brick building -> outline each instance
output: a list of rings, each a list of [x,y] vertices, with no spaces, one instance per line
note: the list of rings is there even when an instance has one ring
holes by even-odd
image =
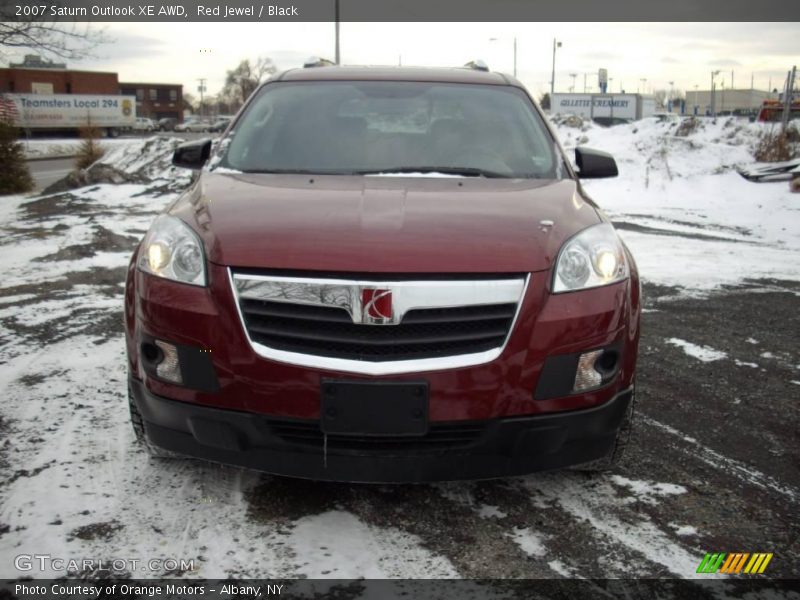
[[[73,70],[49,67],[14,66],[9,68],[0,68],[0,93],[74,94],[119,94],[119,86],[117,73]]]
[[[121,94],[136,96],[136,116],[147,117],[154,119],[173,118],[182,123],[183,108],[182,85],[176,84],[136,83],[120,82],[119,89]]]
[[[117,72],[108,72],[86,71],[67,69],[65,64],[46,61],[35,55],[27,55],[22,63],[11,64],[9,68],[0,68],[0,93],[41,94],[80,94],[129,95],[136,96],[136,116],[158,119],[168,117],[183,122],[182,84],[141,83],[119,83]]]

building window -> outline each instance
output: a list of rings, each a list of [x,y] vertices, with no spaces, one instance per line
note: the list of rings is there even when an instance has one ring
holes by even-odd
[[[144,97],[144,90],[142,89],[137,89],[136,91],[136,95],[137,101],[143,101]]]
[[[14,92],[15,90],[15,83],[14,81],[10,81],[8,84],[8,91],[10,92]]]
[[[66,92],[67,94],[71,94],[72,92],[72,87],[71,83],[66,83]]]
[[[169,92],[169,98],[171,102],[176,102],[177,100],[177,90],[173,89],[172,88]]]
[[[149,92],[149,99],[152,101],[156,101],[158,98],[158,90],[156,89],[150,89]]]

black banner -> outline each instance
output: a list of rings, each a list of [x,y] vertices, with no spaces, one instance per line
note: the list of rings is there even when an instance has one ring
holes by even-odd
[[[800,581],[742,577],[719,580],[710,575],[708,579],[619,579],[459,580],[315,580],[311,579],[239,580],[208,580],[174,579],[161,580],[95,579],[7,580],[0,582],[0,599],[45,600],[178,599],[228,600],[235,599],[280,598],[284,600],[319,600],[327,598],[338,600],[475,600],[510,599],[529,600],[540,598],[571,600],[575,598],[671,598],[714,599],[731,597],[786,598],[788,592],[800,592]]]
[[[567,3],[551,0],[220,0],[43,0],[0,0],[0,20],[42,20],[160,22],[323,22],[336,20],[337,5],[340,22],[550,22],[567,21],[600,22],[675,21],[693,22],[800,21],[800,3],[781,0],[640,0],[571,0]]]

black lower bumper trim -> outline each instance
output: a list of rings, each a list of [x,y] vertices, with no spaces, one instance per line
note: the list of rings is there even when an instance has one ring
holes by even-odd
[[[589,409],[527,417],[513,417],[467,423],[481,430],[481,434],[455,446],[423,444],[388,444],[375,448],[368,445],[338,444],[335,436],[329,436],[326,453],[324,444],[304,444],[281,435],[287,420],[245,412],[219,409],[166,399],[149,393],[141,381],[132,379],[130,383],[136,405],[143,417],[147,438],[156,446],[192,457],[250,468],[280,475],[320,480],[362,482],[415,482],[478,479],[517,476],[544,470],[558,469],[599,459],[610,451],[631,399],[633,390],[623,391],[603,405]],[[306,428],[318,421],[298,420]]]

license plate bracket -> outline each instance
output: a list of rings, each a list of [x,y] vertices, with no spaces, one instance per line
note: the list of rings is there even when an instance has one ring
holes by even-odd
[[[427,381],[403,382],[370,382],[324,379],[321,383],[321,425],[323,433],[330,434],[374,436],[422,436],[428,432],[428,411],[429,387]]]

